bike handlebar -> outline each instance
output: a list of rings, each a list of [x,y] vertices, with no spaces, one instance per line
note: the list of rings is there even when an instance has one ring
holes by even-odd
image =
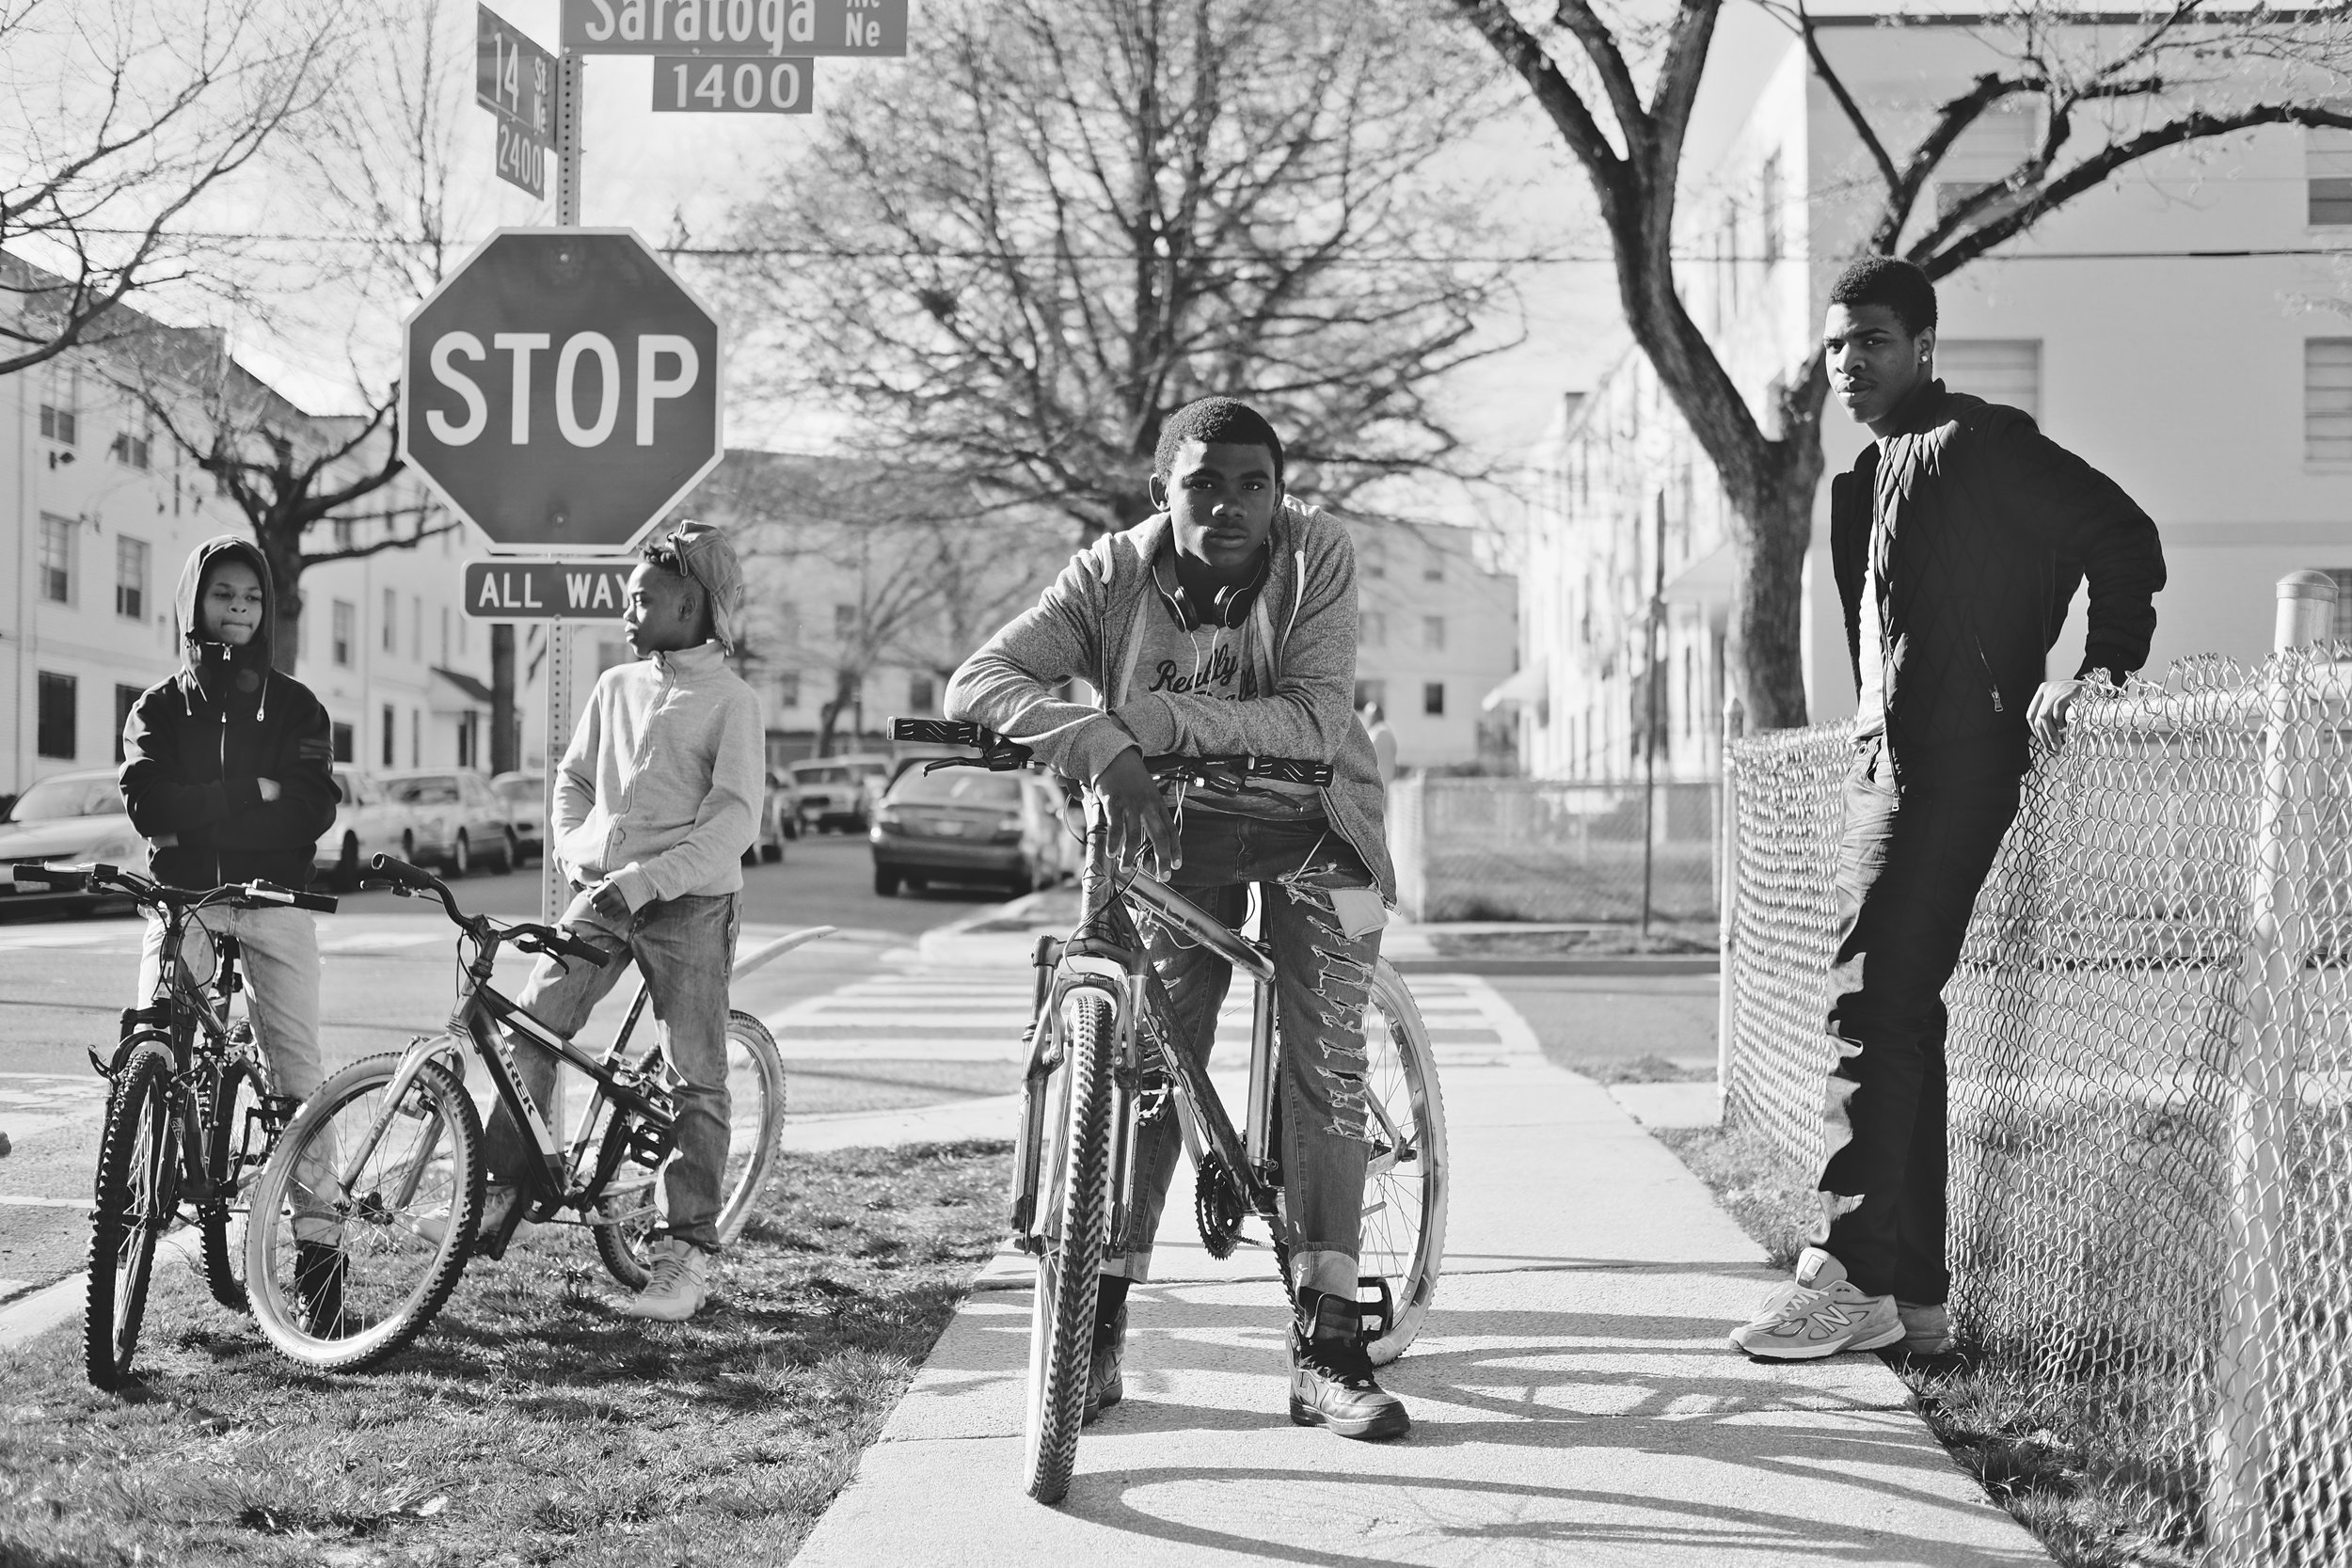
[[[116,890],[143,904],[197,906],[233,897],[248,903],[284,906],[326,913],[337,912],[339,901],[335,896],[300,892],[260,880],[202,890],[179,889],[109,864],[99,863],[85,867],[59,867],[32,863],[14,863],[10,867],[12,880],[40,882],[62,892],[86,892],[95,887]]]
[[[1170,755],[1145,758],[1153,776],[1184,776],[1217,793],[1237,793],[1246,781],[1258,780],[1326,787],[1332,782],[1332,768],[1327,764],[1303,759],[1231,755]],[[1013,770],[1033,765],[1032,749],[971,721],[893,718],[890,730],[892,740],[970,747],[981,752],[977,759],[943,758],[925,764],[927,769],[944,767],[984,767],[993,771]]]
[[[453,894],[444,883],[423,869],[381,852],[371,859],[371,868],[400,896],[422,895],[437,897],[453,923],[480,938],[509,942],[526,952],[552,952],[604,967],[620,957],[570,935],[561,927],[533,922],[516,922],[496,927],[485,917],[466,915],[457,906]]]

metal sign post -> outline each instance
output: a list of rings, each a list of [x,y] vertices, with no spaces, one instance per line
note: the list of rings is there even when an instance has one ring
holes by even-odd
[[[541,920],[554,924],[569,901],[569,888],[554,848],[556,777],[574,728],[572,623],[560,614],[548,625],[546,752],[543,791],[543,827]],[[580,223],[581,128],[584,89],[583,61],[578,53],[566,46],[560,58],[556,86],[557,227],[577,229]]]

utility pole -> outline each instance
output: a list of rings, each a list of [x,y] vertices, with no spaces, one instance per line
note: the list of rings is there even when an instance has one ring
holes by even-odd
[[[1659,737],[1661,688],[1660,651],[1663,616],[1663,556],[1665,523],[1665,499],[1662,490],[1654,498],[1653,591],[1648,602],[1645,628],[1645,704],[1643,887],[1640,935],[1645,946],[1650,935],[1653,910],[1657,750]]]

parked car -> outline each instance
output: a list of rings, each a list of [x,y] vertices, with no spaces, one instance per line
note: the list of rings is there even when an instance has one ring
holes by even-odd
[[[1055,840],[1064,831],[1057,797],[1022,774],[947,770],[930,774],[914,767],[901,772],[875,810],[870,832],[876,894],[896,895],[901,884],[918,888],[930,882],[994,882],[1020,895],[1060,878],[1061,864]]]
[[[503,800],[491,789],[488,778],[474,768],[405,770],[381,776],[389,798],[411,812],[414,853],[444,865],[453,876],[464,877],[485,861],[496,861],[501,870],[512,870],[521,858]]]
[[[314,854],[314,871],[339,892],[355,890],[374,854],[385,853],[413,861],[416,845],[414,819],[408,808],[390,800],[381,781],[355,768],[338,766],[332,770],[341,798],[333,826],[319,839]]]
[[[40,780],[16,799],[0,823],[0,901],[10,907],[90,907],[106,900],[86,894],[58,893],[36,883],[16,884],[4,868],[10,863],[81,864],[100,862],[144,873],[150,868],[150,847],[131,824],[113,768],[63,772]]]
[[[746,865],[782,861],[787,840],[798,836],[797,790],[787,776],[771,769],[767,772],[767,784],[755,840],[743,858]]]
[[[798,792],[798,810],[803,828],[863,832],[869,826],[874,809],[890,776],[891,759],[882,755],[855,754],[815,759],[795,764],[788,770]]]
[[[510,770],[491,777],[491,788],[505,805],[519,854],[526,857],[543,857],[546,852],[546,780],[543,774]]]

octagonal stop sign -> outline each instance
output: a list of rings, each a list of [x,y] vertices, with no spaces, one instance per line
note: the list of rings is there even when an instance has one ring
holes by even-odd
[[[721,459],[721,346],[718,319],[631,230],[510,229],[492,236],[406,322],[401,400],[401,450],[447,502],[503,548],[519,552],[620,552],[630,547]]]

